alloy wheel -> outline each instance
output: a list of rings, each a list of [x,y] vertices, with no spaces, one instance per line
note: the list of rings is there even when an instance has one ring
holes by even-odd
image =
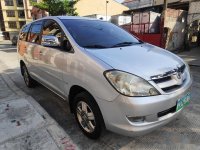
[[[87,132],[90,133],[94,131],[95,129],[96,124],[94,114],[92,110],[91,109],[88,104],[83,101],[79,101],[77,105],[76,112],[78,120],[78,121],[83,129]]]

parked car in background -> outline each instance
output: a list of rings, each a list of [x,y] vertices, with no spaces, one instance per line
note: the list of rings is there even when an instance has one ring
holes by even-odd
[[[111,23],[105,21],[80,17],[60,16],[53,16],[40,19],[24,26],[19,34],[18,49],[21,71],[25,82],[28,87],[34,87],[36,80],[53,91],[64,99],[68,100],[71,111],[75,116],[76,120],[84,134],[91,138],[95,139],[99,137],[104,127],[114,132],[128,136],[142,135],[158,128],[166,124],[176,118],[181,112],[185,106],[189,104],[191,94],[190,89],[192,82],[188,65],[182,59],[168,51],[141,41],[122,29]]]
[[[11,39],[12,45],[17,45],[18,37],[19,36],[13,36],[12,41]]]

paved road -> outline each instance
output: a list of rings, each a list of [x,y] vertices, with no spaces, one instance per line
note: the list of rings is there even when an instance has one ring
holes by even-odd
[[[25,85],[20,73],[16,55],[16,50],[10,50],[6,50],[0,51],[0,61],[6,64],[10,69],[7,70],[15,83],[18,87],[38,101],[41,106],[59,123],[70,136],[74,143],[75,143],[82,149],[122,149],[126,150],[131,149],[200,149],[200,68],[196,67],[191,68],[194,79],[194,82],[192,92],[192,99],[191,103],[178,118],[167,125],[147,135],[141,137],[131,138],[119,135],[106,131],[100,139],[95,141],[87,138],[83,135],[75,122],[73,115],[69,113],[69,107],[67,102],[63,100],[53,93],[44,87],[40,85],[33,89],[28,89]]]
[[[178,54],[180,57],[184,58],[187,63],[188,61],[188,64],[195,66],[200,66],[200,47],[196,47],[194,48],[193,48],[189,51],[185,51]]]
[[[12,45],[10,40],[2,40],[4,41],[0,41],[0,49],[9,49],[14,48],[16,47]]]

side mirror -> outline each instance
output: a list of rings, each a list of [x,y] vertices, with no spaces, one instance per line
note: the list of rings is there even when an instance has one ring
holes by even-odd
[[[49,35],[45,35],[43,36],[42,37],[41,44],[42,46],[51,47],[56,47],[60,46],[60,44],[59,39],[55,36]]]

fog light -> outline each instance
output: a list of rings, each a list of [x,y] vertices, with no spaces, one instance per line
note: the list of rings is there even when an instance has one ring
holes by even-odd
[[[143,116],[139,116],[141,117],[127,117],[130,122],[140,123],[141,121],[141,123],[145,121],[145,117]]]

